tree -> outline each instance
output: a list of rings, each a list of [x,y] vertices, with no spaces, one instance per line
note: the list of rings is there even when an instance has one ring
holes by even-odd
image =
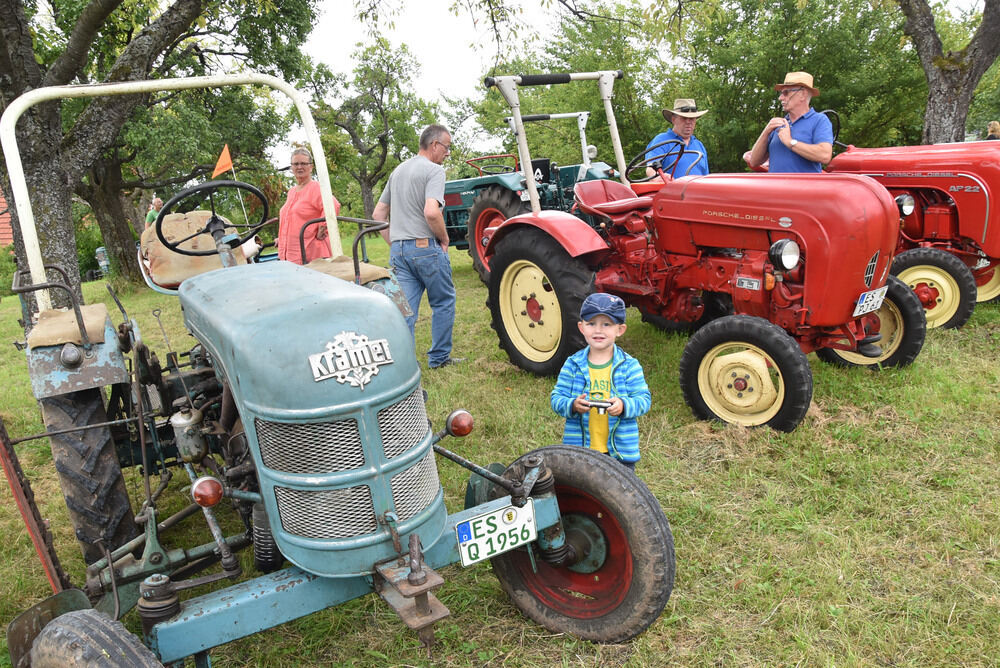
[[[911,39],[918,54],[927,80],[928,90],[922,139],[923,143],[964,141],[967,115],[978,83],[1000,54],[1000,0],[986,0],[981,22],[967,45],[960,49],[945,51],[931,9],[925,0],[896,0],[906,19],[903,29]]]
[[[280,3],[245,3],[234,0],[174,0],[153,20],[149,4],[124,5],[123,0],[96,0],[52,3],[54,22],[38,14],[38,5],[14,0],[0,0],[0,73],[0,96],[5,105],[29,89],[75,82],[140,80],[167,72],[173,59],[185,53],[195,53],[204,64],[219,58],[231,59],[254,53],[254,63],[274,63],[267,70],[292,70],[301,59],[298,47],[310,28],[314,0]],[[69,268],[74,289],[79,295],[69,191],[84,178],[103,152],[110,149],[132,112],[147,101],[146,95],[95,98],[78,106],[52,102],[34,106],[18,123],[17,134],[29,190],[32,196],[44,262]],[[15,251],[22,267],[26,266],[23,236],[15,223]],[[5,165],[2,169],[4,192],[11,192]],[[294,15],[296,22],[284,20]]]
[[[416,153],[419,130],[436,120],[436,107],[417,98],[408,83],[419,76],[419,66],[405,45],[393,50],[386,40],[377,37],[370,46],[359,46],[354,55],[357,66],[350,81],[343,75],[333,76],[322,88],[343,100],[336,107],[321,101],[315,114],[318,125],[322,131],[334,171],[346,172],[357,183],[365,218],[370,218],[375,206],[375,190],[401,161]],[[336,135],[346,136],[346,141]]]

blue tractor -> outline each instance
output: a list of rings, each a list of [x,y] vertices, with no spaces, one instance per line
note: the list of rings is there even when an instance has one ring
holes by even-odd
[[[507,466],[481,467],[440,446],[442,438],[469,434],[473,418],[464,410],[453,411],[438,431],[431,427],[412,339],[396,304],[373,286],[392,279],[355,268],[347,280],[286,262],[247,263],[242,249],[267,219],[267,202],[257,188],[241,182],[209,182],[180,192],[166,204],[142,248],[150,282],[179,298],[194,347],[155,355],[124,308],[115,319],[102,304],[52,309],[49,290],[70,290],[61,269],[43,266],[13,128],[19,116],[33,104],[66,96],[125,94],[236,84],[269,85],[295,100],[313,145],[325,201],[331,202],[322,147],[302,97],[280,79],[246,75],[36,89],[9,105],[0,122],[0,135],[31,267],[14,278],[32,327],[25,344],[29,372],[46,428],[47,437],[77,541],[87,564],[86,581],[74,586],[63,571],[10,439],[0,421],[0,457],[54,593],[12,620],[6,638],[14,667],[179,665],[187,656],[208,667],[209,649],[374,591],[430,646],[434,623],[450,613],[432,593],[445,583],[437,569],[459,561],[465,567],[487,559],[517,608],[546,628],[598,642],[620,642],[636,636],[656,620],[671,595],[675,571],[671,531],[657,500],[634,474],[607,456],[577,447],[555,446],[534,450]],[[471,470],[464,509],[448,513],[436,466],[442,457]],[[262,199],[261,220],[243,225],[228,222],[215,207],[235,188]],[[200,518],[207,530],[203,544],[178,546],[172,529]],[[190,196],[206,202],[198,212],[169,213]],[[132,635],[119,619],[135,609],[143,637]],[[331,205],[326,215],[336,253],[341,249]],[[38,315],[27,313],[29,293],[38,305]],[[139,482],[131,499],[125,477]]]
[[[498,154],[479,157],[465,161],[479,173],[474,177],[448,181],[446,185],[444,214],[451,244],[458,248],[468,248],[474,267],[484,283],[488,283],[489,273],[488,259],[484,257],[487,230],[517,215],[531,211],[529,185],[514,154]],[[558,165],[545,158],[530,160],[530,167],[537,192],[540,209],[570,211],[574,203],[574,185],[584,181],[617,178],[617,173],[609,164],[593,160],[598,156],[596,147],[587,143],[586,129],[591,112],[539,114],[505,118],[515,137],[523,137],[523,123],[575,118],[578,127],[582,159],[579,164]]]

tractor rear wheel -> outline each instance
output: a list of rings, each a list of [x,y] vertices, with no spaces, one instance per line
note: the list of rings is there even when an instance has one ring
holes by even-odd
[[[593,289],[594,273],[581,260],[571,257],[561,245],[545,232],[534,228],[517,229],[499,241],[491,266],[488,303],[492,318],[492,326],[498,335],[500,347],[506,351],[512,363],[525,370],[540,375],[557,375],[566,358],[584,346],[585,342],[577,326],[582,301]]]
[[[484,255],[485,247],[483,242],[486,228],[495,226],[516,215],[530,211],[530,207],[519,199],[515,193],[498,185],[494,185],[481,189],[476,195],[470,208],[467,228],[468,250],[474,267],[484,284],[489,283],[490,267]]]
[[[566,541],[584,550],[588,557],[568,566],[555,566],[543,560],[533,545],[508,552],[491,560],[493,571],[514,605],[530,618],[550,630],[601,643],[622,643],[642,633],[658,618],[672,593],[675,571],[675,559],[671,529],[657,500],[639,478],[611,457],[582,447],[558,445],[536,450],[552,473]],[[535,550],[534,561],[527,550]]]
[[[704,292],[701,297],[704,304],[704,309],[700,318],[692,322],[671,320],[639,307],[643,322],[646,322],[665,332],[674,332],[693,333],[709,322],[718,318],[733,314],[731,298],[727,294],[708,292]]]
[[[899,278],[913,290],[925,309],[928,328],[958,328],[965,324],[971,316],[977,300],[977,288],[975,279],[970,268],[955,255],[936,248],[918,248],[905,251],[896,256],[892,264],[891,273]]]
[[[680,381],[685,400],[699,419],[718,420],[748,427],[766,425],[780,431],[792,431],[803,419],[808,409],[813,389],[812,374],[806,357],[797,342],[777,325],[758,317],[741,315],[723,317],[707,324],[692,336],[684,350],[680,363]]]
[[[30,665],[34,668],[64,668],[68,666],[85,666],[89,668],[162,668],[162,664],[153,653],[120,623],[93,609],[85,609],[71,612],[58,616],[46,625],[35,639],[30,654]]]
[[[882,350],[882,355],[873,359],[855,352],[829,348],[824,348],[816,351],[818,357],[825,362],[841,366],[864,366],[877,370],[883,367],[903,367],[913,362],[921,350],[926,334],[927,324],[924,310],[913,290],[897,277],[890,275],[888,279],[888,290],[883,304],[875,314],[880,322],[880,332],[882,339],[878,344]]]
[[[50,436],[53,459],[72,523],[86,562],[90,564],[105,556],[99,544],[102,540],[111,551],[139,535],[109,427],[103,426]],[[44,423],[48,431],[64,430],[107,422],[102,393],[98,387],[40,400]]]

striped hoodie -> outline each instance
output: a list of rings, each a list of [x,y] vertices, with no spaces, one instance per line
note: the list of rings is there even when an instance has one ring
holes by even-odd
[[[621,417],[609,416],[609,454],[624,462],[636,462],[640,460],[638,427],[636,418],[648,412],[651,404],[651,396],[640,363],[615,345],[612,361],[612,396],[620,398],[625,406]],[[575,398],[589,391],[590,378],[588,365],[589,345],[567,359],[560,372],[550,398],[552,408],[559,415],[566,418],[562,444],[589,447],[589,413],[580,414],[573,412],[572,406]]]

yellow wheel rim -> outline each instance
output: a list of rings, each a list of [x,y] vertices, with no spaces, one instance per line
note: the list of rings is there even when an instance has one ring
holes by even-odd
[[[977,277],[977,302],[983,302],[992,300],[1000,295],[1000,265],[996,265],[984,273]],[[979,283],[980,277],[988,277],[984,282]]]
[[[508,337],[519,353],[532,362],[544,362],[551,358],[559,346],[562,335],[562,317],[557,295],[545,273],[534,263],[524,260],[518,260],[509,265],[502,276],[499,292],[499,299],[502,322]]]
[[[950,274],[939,268],[929,265],[917,265],[906,269],[899,273],[897,277],[909,286],[917,295],[925,310],[928,329],[940,327],[950,320],[959,309],[961,301],[960,290],[958,284]]]
[[[832,349],[838,355],[846,361],[857,365],[870,366],[883,362],[893,355],[901,345],[904,331],[902,313],[894,302],[886,299],[879,310],[875,312],[880,321],[880,333],[882,338],[878,343],[882,350],[882,354],[876,358],[867,357],[858,353],[836,349]]]
[[[776,415],[784,402],[785,394],[784,382],[775,360],[759,347],[744,343],[727,342],[711,349],[702,359],[698,369],[698,386],[700,394],[711,411],[724,421],[744,426],[755,426],[764,424]]]

